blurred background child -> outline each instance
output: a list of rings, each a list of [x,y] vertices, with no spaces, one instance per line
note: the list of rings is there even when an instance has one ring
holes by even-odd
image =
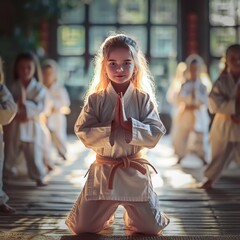
[[[47,94],[46,113],[45,111],[46,116],[47,126],[51,132],[52,140],[60,156],[66,161],[67,148],[66,144],[67,134],[66,130],[67,128],[67,122],[66,115],[70,113],[70,99],[65,87],[60,84],[57,80],[57,74],[58,70],[57,68],[57,64],[53,59],[49,59],[44,61],[42,68],[43,72],[43,82],[47,89]]]
[[[209,123],[209,118],[207,108],[208,91],[207,87],[211,88],[211,83],[207,75],[205,64],[200,56],[193,54],[188,57],[185,62],[186,66],[182,65],[182,70],[180,76],[175,81],[174,86],[172,86],[168,93],[168,99],[175,107],[177,106],[173,119],[172,132],[171,130],[173,148],[178,158],[178,164],[185,157],[188,152],[193,152],[199,156],[205,165],[206,164],[208,135]]]
[[[205,171],[205,177],[207,178],[201,187],[204,188],[211,188],[220,176],[222,172],[229,164],[233,160],[239,163],[240,161],[240,44],[235,44],[228,47],[226,51],[226,67],[214,84],[209,96],[209,111],[215,115],[210,131],[211,158],[211,162]]]
[[[39,118],[41,112],[43,111],[46,92],[45,88],[41,83],[41,69],[40,69],[37,57],[32,53],[28,52],[23,52],[18,55],[15,60],[13,74],[14,74],[10,89],[13,96],[18,105],[18,111],[16,116],[12,122],[6,129],[7,133],[6,152],[5,157],[6,161],[5,168],[7,173],[11,171],[15,164],[20,152],[22,152],[26,161],[27,165],[28,174],[31,179],[35,180],[37,186],[44,186],[47,184],[42,180],[47,172],[43,163],[43,156],[41,148],[42,140],[42,136]]]

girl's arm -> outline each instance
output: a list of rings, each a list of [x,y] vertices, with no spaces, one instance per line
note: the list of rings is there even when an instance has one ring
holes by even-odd
[[[179,92],[176,96],[176,102],[181,103],[185,103],[187,105],[193,105],[195,100],[195,91],[193,81],[192,83],[189,79],[188,81],[185,81],[182,85]]]
[[[53,104],[54,111],[60,112],[64,113],[64,109],[66,111],[67,109],[70,110],[69,108],[70,104],[70,99],[67,91],[64,86],[58,86],[58,88],[56,88],[57,92],[53,94],[55,95],[54,96],[55,100]]]
[[[196,86],[195,100],[195,104],[199,106],[202,105],[206,105],[207,107],[208,103],[208,96],[207,89],[202,83],[198,83]]]
[[[130,143],[128,144],[135,145],[149,148],[153,148],[158,142],[161,137],[165,134],[166,130],[164,126],[159,117],[159,114],[156,108],[153,104],[148,94],[147,95],[146,93],[145,98],[141,104],[140,114],[141,116],[139,120],[135,119],[136,118],[131,118],[132,124],[132,139],[126,139],[126,141]]]
[[[12,95],[11,94],[5,85],[0,84],[0,123],[1,125],[5,125],[11,122],[17,111],[17,106],[13,99]]]
[[[39,85],[36,90],[36,92],[34,95],[34,97],[30,99],[26,99],[25,104],[27,119],[31,119],[32,118],[37,117],[41,114],[40,113],[44,111],[45,101],[46,94],[46,90],[43,86]]]
[[[229,114],[228,115],[236,114],[236,100],[234,96],[233,98],[232,92],[231,94],[230,92],[228,96],[224,91],[225,88],[226,90],[226,86],[224,86],[224,81],[228,81],[228,79],[223,79],[219,78],[215,83],[209,95],[208,101],[209,105],[209,111],[214,114],[215,113]],[[234,91],[234,89],[231,90]]]
[[[109,138],[111,130],[111,120],[107,123],[101,123],[96,115],[96,111],[94,110],[94,106],[93,101],[97,101],[92,99],[92,95],[88,99],[88,103],[84,106],[76,122],[74,127],[74,131],[77,136],[83,143],[86,147],[90,148],[103,147],[110,146]]]
[[[198,107],[204,104],[205,105],[207,105],[208,101],[208,95],[206,87],[201,83],[199,81],[195,82],[192,82],[188,81],[190,82],[185,82],[182,86],[181,90],[178,96],[177,97],[179,102],[183,102],[187,105],[192,105]]]

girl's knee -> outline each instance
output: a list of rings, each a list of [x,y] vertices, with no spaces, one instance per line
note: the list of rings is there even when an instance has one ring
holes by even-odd
[[[126,225],[126,227],[127,229],[134,232],[143,234],[152,235],[160,235],[162,233],[163,227],[158,225],[154,225],[144,224],[140,225],[142,226]]]
[[[142,231],[144,234],[157,235],[161,235],[163,230],[169,223],[170,222],[169,219],[165,220],[162,219],[160,220],[159,221],[152,224],[148,224],[144,225]]]
[[[170,221],[168,217],[162,212],[158,215],[160,216],[156,216],[149,218],[143,218],[142,220],[138,219],[133,220],[128,218],[126,211],[124,217],[126,227],[130,230],[135,232],[144,233],[142,234],[158,235],[162,234],[162,230],[168,225]]]
[[[103,226],[96,225],[96,223],[94,224],[88,223],[85,221],[73,221],[69,219],[67,219],[66,222],[65,222],[69,229],[73,234],[78,235],[84,233],[96,233],[100,232],[103,228]]]

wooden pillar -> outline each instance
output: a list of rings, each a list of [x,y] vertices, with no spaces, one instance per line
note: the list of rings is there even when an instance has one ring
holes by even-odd
[[[182,32],[181,30],[182,50],[182,56],[181,60],[185,60],[188,55],[194,53],[199,54],[206,61],[208,56],[209,46],[208,39],[209,41],[208,6],[208,0],[195,1],[189,0],[181,0],[180,3],[181,22],[182,26],[181,25]]]

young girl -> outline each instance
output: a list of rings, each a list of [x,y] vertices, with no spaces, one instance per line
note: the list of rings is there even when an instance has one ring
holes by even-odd
[[[43,62],[43,82],[47,89],[47,94],[48,94],[46,107],[47,125],[51,133],[52,138],[53,142],[57,149],[60,156],[66,161],[66,155],[67,151],[66,144],[67,133],[66,132],[67,126],[66,115],[70,113],[70,101],[69,96],[65,88],[57,82],[57,63],[53,60],[49,59]]]
[[[207,153],[208,132],[209,122],[209,118],[207,110],[207,104],[208,94],[206,84],[210,87],[210,81],[209,81],[204,84],[205,77],[204,79],[201,74],[205,72],[204,67],[203,61],[200,56],[196,55],[190,55],[186,60],[186,68],[184,74],[184,79],[180,84],[179,90],[172,94],[172,98],[169,98],[170,102],[178,106],[173,120],[172,137],[173,146],[176,153],[178,157],[178,164],[181,160],[187,154],[190,138],[190,134],[195,134],[195,137],[203,138],[202,146],[199,146],[195,153],[206,163]]]
[[[13,96],[18,105],[18,111],[16,116],[12,122],[7,128],[7,137],[8,141],[6,144],[6,165],[5,163],[6,170],[10,171],[14,164],[20,150],[22,151],[26,160],[27,164],[28,173],[31,178],[36,181],[37,186],[45,186],[43,179],[46,170],[43,162],[41,146],[42,142],[40,122],[39,121],[39,116],[44,108],[44,102],[46,90],[40,82],[41,81],[39,65],[35,55],[29,52],[19,53],[15,61],[14,68],[14,78],[10,89]]]
[[[124,34],[117,34],[106,39],[102,45],[96,60],[95,76],[91,87],[88,93],[87,101],[84,106],[75,125],[75,132],[86,147],[93,149],[96,153],[96,160],[90,167],[87,181],[82,192],[75,203],[66,221],[67,225],[72,232],[76,234],[87,232],[95,233],[109,227],[113,222],[116,209],[120,204],[125,208],[124,221],[127,228],[133,231],[148,234],[161,234],[163,228],[169,224],[169,218],[160,210],[158,198],[152,187],[150,171],[153,166],[141,155],[141,151],[144,147],[153,148],[165,132],[165,128],[159,118],[156,106],[151,78],[144,56],[134,40]]]
[[[4,191],[3,190],[3,173],[4,153],[3,130],[2,126],[10,123],[17,111],[17,106],[13,99],[12,95],[11,94],[7,88],[3,83],[4,78],[3,71],[2,61],[0,57],[0,212],[12,213],[12,212],[16,211],[6,203],[8,199],[8,197]]]
[[[210,131],[211,158],[211,162],[205,171],[206,180],[201,187],[204,188],[211,188],[220,176],[222,172],[229,164],[233,157],[238,163],[240,160],[240,44],[235,44],[228,47],[226,51],[226,67],[215,82],[209,97],[209,109],[211,113],[215,114],[215,116]]]

